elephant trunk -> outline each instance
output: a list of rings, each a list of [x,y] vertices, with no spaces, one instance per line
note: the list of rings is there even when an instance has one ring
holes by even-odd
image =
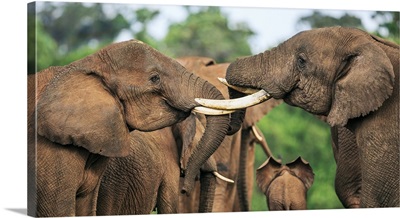
[[[297,81],[297,75],[291,75],[293,66],[293,63],[287,61],[286,57],[290,56],[285,49],[285,45],[281,45],[272,49],[256,55],[239,59],[231,63],[227,69],[226,80],[230,85],[254,89],[262,89],[268,93],[272,97],[276,99],[283,99],[288,92],[294,87]],[[239,129],[243,120],[245,110],[239,110],[231,115],[230,128],[229,134],[233,133]],[[230,99],[243,97],[244,94],[230,88],[229,89]]]
[[[239,131],[239,130],[242,126],[246,112],[246,108],[238,110],[231,114],[228,132],[227,133],[228,135],[232,135]],[[235,90],[231,88],[229,88],[229,94],[231,99],[244,97],[246,95],[242,93]]]
[[[200,179],[201,188],[200,192],[200,196],[199,213],[213,212],[212,211],[215,193],[216,185],[216,177],[211,173],[213,172],[201,172]]]
[[[252,144],[251,143],[250,140],[253,140],[249,137],[250,135],[250,128],[246,128],[241,131],[241,137],[240,152],[239,167],[239,171],[237,187],[239,200],[240,208],[241,211],[249,211],[250,207],[249,206],[248,192],[247,181],[248,180],[247,175],[247,167],[248,149],[248,145]]]
[[[251,88],[261,89],[261,87],[256,84],[252,84],[256,81],[260,81],[260,77],[262,73],[260,68],[255,66],[263,66],[262,58],[262,54],[258,55],[239,59],[230,64],[227,70],[226,76],[226,80],[229,84],[241,86]],[[241,109],[231,114],[231,117],[228,134],[231,135],[237,132],[242,126],[246,111],[246,109]],[[247,95],[236,90],[229,87],[229,93],[230,99],[241,98]]]
[[[200,171],[201,166],[203,165],[218,148],[225,137],[228,129],[229,121],[229,115],[224,115],[210,116],[206,115],[206,127],[204,132],[198,144],[193,150],[188,160],[186,169],[184,171],[185,176],[183,186],[181,192],[183,193],[190,194],[194,186],[196,176],[197,176]],[[190,76],[191,78],[195,78],[194,86],[191,84],[194,89],[191,93],[194,93],[195,97],[223,100],[224,99],[223,95],[216,88],[206,81],[201,79],[194,76]]]
[[[183,193],[191,194],[190,193],[194,186],[195,178],[199,172],[200,168],[206,161],[217,149],[226,135],[228,127],[229,119],[228,115],[222,115],[218,116],[206,116],[207,123],[206,126],[205,131],[199,143],[193,151],[189,158],[187,165],[183,187],[181,191]]]

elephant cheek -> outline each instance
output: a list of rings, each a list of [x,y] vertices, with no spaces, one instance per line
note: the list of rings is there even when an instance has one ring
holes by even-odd
[[[142,131],[152,131],[163,128],[167,126],[170,126],[184,119],[189,116],[190,112],[186,113],[179,111],[169,107],[164,106],[160,109],[155,109],[161,107],[154,105],[150,109],[146,108],[146,110],[135,110],[131,107],[126,110],[126,121],[128,126],[130,130],[134,130],[134,129]]]
[[[288,105],[299,107],[311,113],[321,115],[326,115],[329,111],[331,103],[330,104],[329,96],[327,93],[322,90],[318,90],[318,95],[311,95],[299,89],[296,89],[291,92],[287,94],[284,100]]]
[[[303,108],[303,109],[307,110],[308,106],[307,107],[306,95],[305,93],[298,89],[294,89],[293,91],[287,94],[283,100],[288,104],[292,106],[295,106]]]

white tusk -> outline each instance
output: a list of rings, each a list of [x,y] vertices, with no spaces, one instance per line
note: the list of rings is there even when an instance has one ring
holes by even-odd
[[[227,82],[225,78],[222,78],[218,77],[218,80],[222,83],[228,87],[229,87],[239,92],[246,94],[253,94],[259,91],[259,89],[248,88],[236,86],[232,85]]]
[[[220,100],[211,99],[195,98],[195,101],[205,107],[210,108],[222,110],[236,110],[246,108],[258,104],[267,100],[271,98],[271,97],[267,92],[263,90],[259,90],[259,91],[251,95],[246,96],[241,98],[234,99]]]
[[[222,115],[229,114],[235,112],[235,110],[223,110],[210,108],[199,106],[198,106],[193,109],[194,113],[195,112],[207,115]]]
[[[213,175],[222,180],[229,183],[234,183],[234,181],[225,177],[218,173],[219,172],[214,171],[213,174]]]
[[[254,124],[252,127],[252,129],[253,133],[259,142],[263,141],[263,137],[260,135],[255,126]]]

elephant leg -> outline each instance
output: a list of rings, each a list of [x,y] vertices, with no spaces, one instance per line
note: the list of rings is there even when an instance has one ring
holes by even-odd
[[[72,146],[61,146],[39,136],[37,143],[37,177],[36,181],[37,189],[37,212],[36,216],[40,217],[45,216],[57,217],[60,216],[75,216],[75,198],[78,187],[84,171],[85,162],[83,161],[87,156],[89,152],[85,153],[85,149]]]
[[[161,183],[157,199],[157,212],[160,214],[167,214],[178,213],[179,201],[179,197],[177,197],[181,194],[179,193],[180,176],[179,178],[180,170],[178,166],[177,168],[171,171],[168,171],[168,175],[165,176],[169,179],[165,178]]]
[[[349,208],[356,208],[360,207],[361,176],[360,156],[360,152],[357,145],[356,141],[355,136],[351,131],[344,127],[332,127],[331,131],[332,135],[332,143],[334,155],[337,164],[335,182],[335,190],[338,197],[342,203],[344,207]]]
[[[85,169],[85,175],[80,187],[79,188],[76,195],[76,216],[92,216],[96,215],[97,199],[101,181],[101,178],[106,168],[109,158],[107,157],[96,154],[90,154],[86,162]]]

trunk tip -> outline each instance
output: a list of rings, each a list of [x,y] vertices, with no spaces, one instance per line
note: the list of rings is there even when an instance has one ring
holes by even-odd
[[[181,190],[181,194],[186,194],[188,197],[190,195],[186,188],[182,188]]]
[[[233,128],[230,124],[227,131],[227,135],[229,136],[233,135],[237,132],[238,132],[241,127],[241,125],[234,125],[234,126]]]

